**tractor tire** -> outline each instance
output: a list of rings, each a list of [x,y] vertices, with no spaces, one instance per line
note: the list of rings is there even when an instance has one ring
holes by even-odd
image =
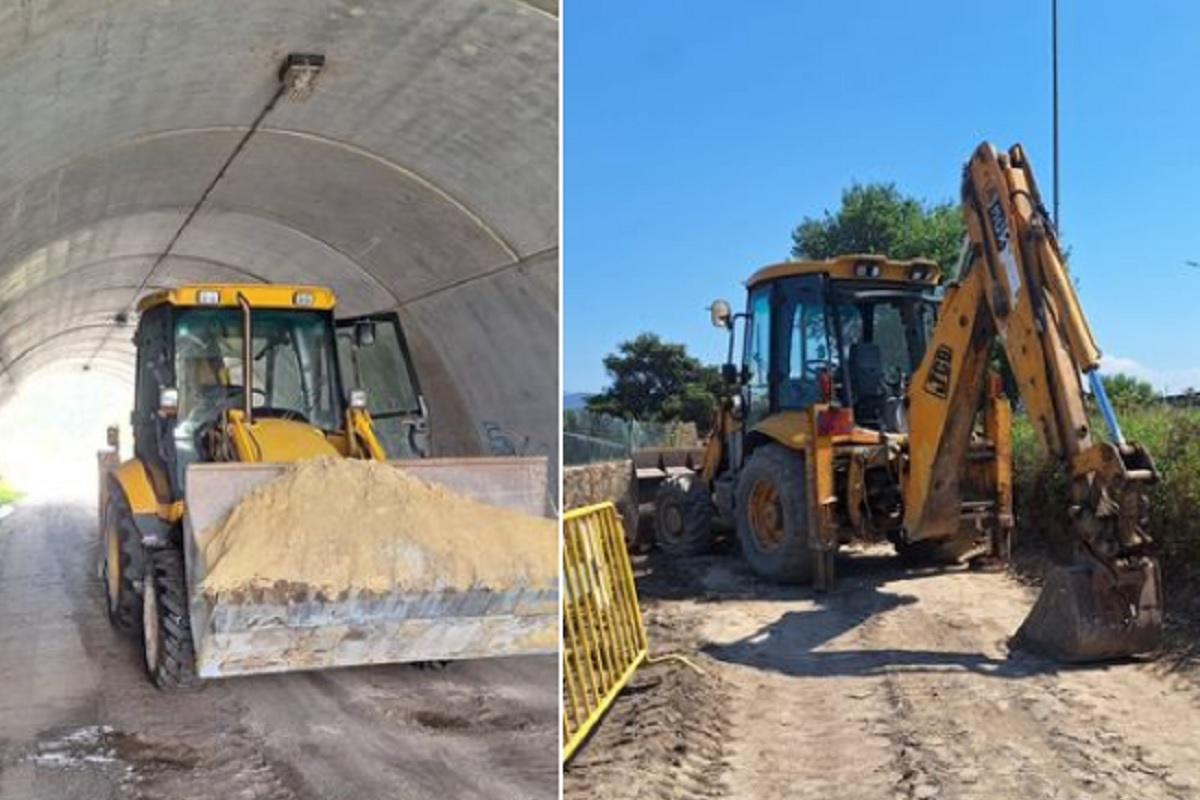
[[[199,684],[193,641],[190,627],[183,554],[178,550],[169,548],[149,553],[143,596],[143,638],[146,669],[151,680],[160,690],[177,691],[196,688]]]
[[[815,555],[809,546],[808,523],[807,481],[803,454],[773,443],[760,447],[751,454],[738,476],[735,494],[735,514],[738,539],[744,556],[756,573],[775,582],[794,584],[812,583]]]
[[[660,550],[673,557],[684,557],[705,554],[711,550],[714,542],[712,523],[714,509],[708,492],[702,480],[693,473],[669,477],[660,485],[655,497],[655,540]]]
[[[125,502],[119,493],[114,493],[105,506],[102,517],[103,521],[101,563],[100,574],[105,593],[107,615],[112,626],[121,633],[135,635],[141,632],[143,601],[137,589],[138,582],[144,579],[144,553],[139,536]]]

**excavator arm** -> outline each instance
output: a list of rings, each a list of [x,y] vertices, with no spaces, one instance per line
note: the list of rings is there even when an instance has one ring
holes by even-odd
[[[1046,451],[1061,462],[1070,482],[1069,564],[1052,568],[1041,596],[1015,638],[1016,644],[1068,661],[1090,661],[1131,655],[1156,649],[1161,637],[1161,592],[1157,562],[1146,554],[1147,489],[1158,478],[1152,459],[1139,444],[1125,440],[1098,373],[1100,354],[1066,270],[1054,229],[1043,208],[1030,167],[1019,144],[1003,155],[986,143],[977,148],[963,173],[962,199],[967,231],[957,284],[949,286],[927,354],[909,386],[909,458],[905,487],[905,529],[910,541],[948,536],[956,530],[960,514],[958,483],[982,398],[993,344],[1000,341],[1015,376],[1027,415]],[[1099,436],[1091,428],[1083,384],[1085,378],[1106,430]]]

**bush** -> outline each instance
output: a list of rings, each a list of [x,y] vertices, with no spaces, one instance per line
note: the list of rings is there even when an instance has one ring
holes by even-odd
[[[1186,613],[1194,620],[1200,620],[1200,410],[1155,405],[1129,408],[1121,417],[1124,436],[1145,446],[1155,460],[1161,478],[1151,492],[1151,535],[1162,564],[1168,607],[1176,613]],[[1024,546],[1041,546],[1054,555],[1067,540],[1063,533],[1068,525],[1066,476],[1061,467],[1043,454],[1032,427],[1025,416],[1018,416],[1014,423],[1014,497],[1017,515],[1018,541]]]

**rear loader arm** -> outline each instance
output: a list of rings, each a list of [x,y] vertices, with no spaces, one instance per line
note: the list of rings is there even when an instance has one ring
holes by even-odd
[[[910,460],[905,492],[905,529],[912,540],[947,535],[959,522],[959,478],[981,400],[992,343],[1000,340],[1013,371],[1030,420],[1047,452],[1061,462],[1070,480],[1072,581],[1094,587],[1082,601],[1078,590],[1051,592],[1052,580],[1022,631],[1026,640],[1040,638],[1030,629],[1044,604],[1072,616],[1071,633],[1055,629],[1056,655],[1074,661],[1143,652],[1157,644],[1160,616],[1157,565],[1145,555],[1148,486],[1157,479],[1153,461],[1141,446],[1125,440],[1097,372],[1100,354],[1066,271],[1053,226],[1045,213],[1028,163],[1019,145],[1001,155],[989,144],[979,146],[964,170],[962,197],[967,233],[958,285],[949,287],[930,346],[909,390]],[[1098,441],[1090,427],[1080,375],[1086,377],[1107,429],[1107,441]],[[1101,617],[1107,620],[1103,632],[1082,630]],[[1073,618],[1091,615],[1088,623]]]

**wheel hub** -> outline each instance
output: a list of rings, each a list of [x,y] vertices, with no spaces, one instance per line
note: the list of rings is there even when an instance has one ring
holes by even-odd
[[[681,510],[677,504],[672,503],[663,510],[661,521],[663,533],[673,538],[679,537],[683,531],[683,515]]]
[[[784,536],[783,517],[779,494],[775,485],[769,481],[759,481],[753,487],[750,494],[747,512],[751,531],[759,547],[764,550],[774,550],[783,540]]]

